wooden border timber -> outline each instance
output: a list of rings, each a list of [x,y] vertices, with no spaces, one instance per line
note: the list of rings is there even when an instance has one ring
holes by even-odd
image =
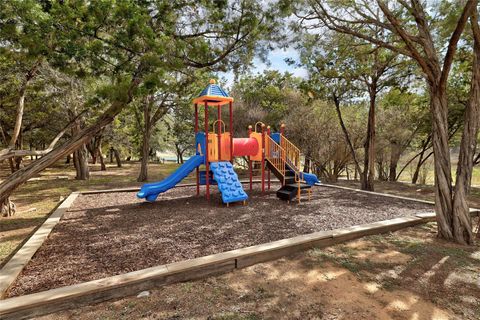
[[[3,267],[0,271],[0,298],[3,298],[7,290],[21,272],[26,264],[27,264],[49,235],[52,230],[66,211],[72,204],[79,194],[78,192],[73,192],[61,203],[39,228]]]
[[[427,222],[430,217],[424,218],[419,216],[399,218],[334,230],[317,232],[310,234],[239,249],[174,263],[153,267],[124,274],[32,294],[6,299],[0,301],[0,319],[23,319],[89,304],[136,294],[140,291],[178,282],[192,280],[215,274],[223,273],[312,248],[329,246],[368,235],[384,233]]]
[[[386,197],[411,201],[433,205],[435,204],[434,201],[430,201],[424,200],[408,197],[393,195],[394,194],[383,193],[371,191],[363,190],[347,187],[329,184],[320,183],[315,185],[319,186],[323,186],[326,187],[339,189],[352,191],[362,193],[381,196]]]

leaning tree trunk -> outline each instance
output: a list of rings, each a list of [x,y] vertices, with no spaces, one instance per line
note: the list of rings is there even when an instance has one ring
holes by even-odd
[[[414,174],[413,174],[411,183],[414,184],[416,184],[417,183],[421,167],[423,165],[424,161],[423,162],[424,155],[427,149],[426,150],[426,146],[424,146],[421,151],[420,156],[415,169]]]
[[[133,92],[138,86],[140,82],[140,77],[133,77],[128,89],[122,99],[114,101],[106,111],[90,126],[82,130],[76,134],[68,141],[32,163],[28,166],[17,171],[0,184],[0,203],[5,201],[17,187],[24,183],[29,179],[68,154],[72,153],[83,145],[104,127],[113,121],[116,116],[131,102],[133,96]]]
[[[472,230],[472,224],[467,197],[469,193],[472,175],[473,165],[473,160],[475,152],[479,127],[480,105],[480,39],[474,43],[474,55],[472,69],[473,69],[469,100],[466,107],[464,118],[464,125],[456,173],[456,181],[453,202],[453,235],[456,242],[470,245],[474,243],[474,238]],[[480,28],[478,28],[478,23],[476,15],[472,15],[471,19],[474,31],[478,32],[477,36],[480,38]]]

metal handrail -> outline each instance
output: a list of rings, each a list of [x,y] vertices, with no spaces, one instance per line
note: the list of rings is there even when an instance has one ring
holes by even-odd
[[[286,158],[289,162],[289,165],[293,167],[294,171],[299,172],[300,172],[300,150],[291,142],[283,135],[282,135],[280,140],[281,144],[281,147],[285,150],[286,154]]]
[[[276,169],[282,176],[283,180],[283,184],[285,183],[286,167],[286,153],[284,149],[278,144],[269,136],[267,136],[268,141],[267,146],[269,147],[265,149],[265,157]]]
[[[299,159],[299,149],[294,146],[291,142],[287,140],[285,144],[287,149],[278,144],[268,135],[268,148],[266,148],[265,156],[268,161],[273,165],[282,176],[284,186],[286,176],[287,164],[293,169],[294,173],[294,180],[297,185],[298,183],[297,194],[297,199],[300,203],[301,192],[300,185],[302,181],[300,172],[297,166]],[[289,158],[289,154],[294,156],[294,162],[297,164],[292,164]],[[283,142],[283,136],[282,139]]]

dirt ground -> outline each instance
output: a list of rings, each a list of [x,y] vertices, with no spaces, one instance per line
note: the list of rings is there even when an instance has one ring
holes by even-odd
[[[430,320],[457,319],[478,320],[480,313],[480,246],[466,247],[444,242],[436,238],[436,228],[433,223],[383,235],[372,236],[324,249],[315,249],[271,262],[259,264],[227,274],[196,281],[167,286],[148,292],[148,296],[127,298],[45,316],[40,320],[93,319],[279,319],[359,319]]]
[[[305,201],[300,204],[288,204],[277,199],[275,194],[276,186],[272,186],[272,191],[262,196],[257,189],[252,193],[247,206],[239,204],[228,208],[220,203],[219,192],[213,192],[213,198],[210,204],[202,197],[195,197],[195,188],[187,187],[174,189],[160,196],[156,203],[149,203],[136,199],[135,193],[116,193],[83,195],[78,198],[31,261],[27,265],[9,292],[11,297],[101,278],[163,264],[202,256],[314,232],[367,223],[432,211],[432,206],[416,202],[324,187],[315,187],[311,201]]]

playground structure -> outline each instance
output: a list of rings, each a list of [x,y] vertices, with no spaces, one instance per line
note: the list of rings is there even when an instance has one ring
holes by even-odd
[[[207,87],[193,100],[195,112],[195,138],[196,154],[189,159],[167,178],[158,182],[144,184],[136,196],[151,202],[155,201],[160,194],[174,187],[194,170],[196,170],[196,189],[197,197],[200,193],[200,186],[205,184],[206,200],[210,200],[210,185],[217,185],[222,197],[222,201],[228,205],[234,202],[241,202],[246,203],[248,196],[244,190],[233,167],[233,157],[247,157],[250,181],[249,186],[251,192],[253,186],[253,166],[260,166],[261,176],[261,190],[265,193],[265,185],[270,190],[270,178],[272,172],[280,182],[282,186],[276,193],[278,198],[289,201],[296,199],[300,203],[302,192],[306,192],[310,198],[312,186],[320,180],[313,174],[305,173],[300,170],[301,163],[300,150],[284,136],[284,127],[283,123],[279,132],[272,132],[269,126],[259,122],[253,127],[249,125],[247,138],[233,138],[233,99],[212,79]],[[212,125],[214,131],[210,133],[209,113],[210,108],[217,108],[217,118]],[[222,106],[228,106],[229,112],[229,120],[228,131],[225,123],[222,119]],[[202,105],[204,109],[204,131],[199,131],[199,109]],[[200,166],[204,166],[204,170],[200,170]]]

